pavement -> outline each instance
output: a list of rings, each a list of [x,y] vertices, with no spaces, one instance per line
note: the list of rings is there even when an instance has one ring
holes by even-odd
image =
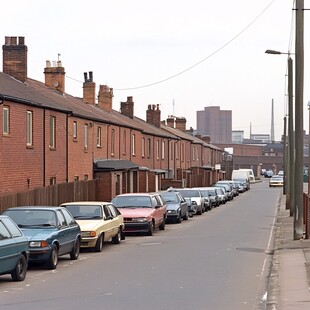
[[[310,239],[306,239],[294,240],[294,218],[286,208],[286,196],[281,194],[279,200],[276,220],[274,226],[274,235],[273,256],[271,265],[266,304],[266,309],[271,310],[286,310],[290,309],[299,310],[310,310]]]

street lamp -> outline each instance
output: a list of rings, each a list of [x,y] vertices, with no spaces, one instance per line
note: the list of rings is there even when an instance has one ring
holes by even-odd
[[[310,194],[310,101],[308,101],[309,118],[309,124],[308,141],[308,198]]]
[[[290,209],[290,216],[294,216],[294,209],[295,185],[294,187],[295,181],[295,146],[294,141],[293,114],[293,61],[291,57],[290,58],[291,53],[283,53],[278,51],[272,50],[267,50],[264,52],[268,54],[279,55],[284,54],[288,55],[288,64],[287,62],[288,68],[288,137],[287,141],[288,147],[288,153],[285,160],[285,164],[286,166],[284,170],[285,172],[284,177],[286,181],[286,209]]]

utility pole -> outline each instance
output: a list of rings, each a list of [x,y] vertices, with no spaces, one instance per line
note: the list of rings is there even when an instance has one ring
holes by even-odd
[[[295,75],[296,76],[295,83],[295,151],[296,155],[295,160],[295,197],[294,202],[295,206],[294,211],[294,240],[302,239],[304,230],[303,227],[303,96],[304,74],[304,0],[296,0],[296,31],[295,52],[296,56]]]
[[[293,105],[293,62],[291,57],[289,55],[288,62],[288,157],[287,161],[289,162],[289,167],[287,180],[288,190],[286,197],[290,211],[290,216],[294,216],[294,197],[295,197],[294,193],[295,185],[294,187],[295,173],[295,150],[294,146],[295,144],[294,139],[293,116],[294,118]]]
[[[283,194],[286,195],[287,189],[287,184],[286,180],[287,176],[287,169],[288,171],[287,164],[287,139],[287,118],[285,115],[284,120],[284,126],[283,143],[283,163],[284,167],[283,190]]]

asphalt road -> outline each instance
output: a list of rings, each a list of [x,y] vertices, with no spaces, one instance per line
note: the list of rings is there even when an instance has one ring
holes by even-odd
[[[156,231],[154,236],[129,236],[120,245],[106,244],[103,252],[82,251],[79,260],[71,261],[67,256],[60,259],[59,265],[55,271],[44,270],[43,268],[29,268],[25,282],[12,282],[9,276],[0,276],[0,310],[64,309],[155,310],[203,310],[264,309],[264,295],[266,291],[269,264],[271,257],[267,252],[272,242],[272,231],[276,208],[281,190],[277,188],[269,188],[267,180],[262,182],[254,184],[249,192],[240,195],[230,202],[211,211],[178,224],[168,224],[165,231]]]

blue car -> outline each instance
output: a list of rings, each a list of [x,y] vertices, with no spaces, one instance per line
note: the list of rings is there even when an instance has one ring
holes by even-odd
[[[48,269],[56,269],[59,256],[69,254],[72,260],[76,260],[79,256],[80,251],[81,235],[80,228],[69,211],[63,207],[28,207],[22,207],[10,208],[5,211],[4,214],[10,217],[19,227],[28,239],[29,245],[29,263],[36,263],[45,264]]]
[[[15,281],[22,281],[26,278],[28,259],[29,255],[28,246],[28,240],[17,226],[9,217],[0,214],[0,275],[7,274],[11,274],[12,279]]]

